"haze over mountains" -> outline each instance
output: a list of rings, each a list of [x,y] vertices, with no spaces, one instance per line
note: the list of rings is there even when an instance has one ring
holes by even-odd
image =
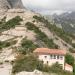
[[[56,13],[55,13],[51,15],[46,15],[46,18],[49,20],[53,19],[52,20],[54,23],[55,21],[55,25],[56,24],[63,29],[64,29],[65,32],[71,33],[75,34],[75,12],[73,11],[71,12],[66,12],[59,15]]]

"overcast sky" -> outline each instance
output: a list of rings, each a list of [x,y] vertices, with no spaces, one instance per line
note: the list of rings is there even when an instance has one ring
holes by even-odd
[[[51,11],[55,11],[56,12],[61,11],[59,12],[66,11],[75,11],[75,0],[22,0],[25,7],[38,11],[45,13],[49,13]]]

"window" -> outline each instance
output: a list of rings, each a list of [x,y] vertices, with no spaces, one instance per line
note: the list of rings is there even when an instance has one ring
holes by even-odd
[[[47,56],[43,56],[46,58],[47,58]]]
[[[48,60],[47,63],[48,65]]]
[[[51,60],[53,56],[51,54],[50,56]]]
[[[61,61],[63,58],[63,56],[60,56]]]
[[[56,55],[54,55],[54,59],[56,59]]]
[[[59,55],[57,55],[57,59],[59,59]]]

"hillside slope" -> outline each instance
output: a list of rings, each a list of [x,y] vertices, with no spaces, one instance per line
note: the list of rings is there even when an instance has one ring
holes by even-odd
[[[3,18],[4,14],[9,10],[7,9],[14,9],[12,8],[19,9],[17,8],[23,9],[24,8],[25,9],[23,5],[21,0],[0,0],[0,18]]]
[[[74,36],[70,35],[71,34],[66,34],[63,30],[57,27],[56,27],[50,23],[40,15],[35,13],[28,10],[20,9],[10,9],[10,11],[9,9],[5,15],[6,15],[6,21],[7,21],[17,16],[20,16],[23,20],[21,23],[22,26],[25,26],[26,23],[29,22],[33,24],[37,27],[38,27],[40,31],[44,33],[47,37],[48,39],[52,39],[54,43],[58,46],[58,48],[67,50],[72,49],[74,49],[74,46],[72,42],[74,39],[75,41]],[[27,30],[33,32],[35,35],[36,33],[30,30],[29,30],[25,27]],[[62,34],[62,36],[59,35]]]
[[[24,9],[19,9],[21,8],[17,9],[10,9],[6,11],[6,14],[5,12],[3,16],[2,14],[2,19],[0,19],[0,39],[1,43],[0,48],[4,51],[0,51],[2,52],[0,58],[3,62],[8,61],[10,62],[14,60],[17,55],[19,55],[19,53],[25,54],[28,53],[32,53],[34,49],[38,48],[37,47],[41,48],[43,47],[47,48],[60,49],[65,50],[74,56],[73,54],[75,53],[75,44],[74,39],[75,41],[75,36],[64,32],[64,30],[55,26],[54,23],[48,22],[49,21],[44,18],[44,17],[39,14],[37,14],[28,10]],[[10,72],[9,69],[6,71]],[[10,66],[11,66],[11,64],[7,64]],[[5,62],[4,65],[6,66]],[[5,51],[6,49],[7,51]],[[8,51],[8,53],[6,52]]]

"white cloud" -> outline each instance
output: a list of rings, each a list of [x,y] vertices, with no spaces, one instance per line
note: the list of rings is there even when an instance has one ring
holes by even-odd
[[[48,11],[53,10],[51,11],[56,10],[61,10],[59,11],[64,10],[69,10],[67,11],[71,10],[75,10],[75,0],[22,0],[24,5],[24,6],[28,7],[32,9],[34,9],[38,10],[36,9],[41,10],[46,10],[44,11],[48,10],[46,11],[50,10]]]

